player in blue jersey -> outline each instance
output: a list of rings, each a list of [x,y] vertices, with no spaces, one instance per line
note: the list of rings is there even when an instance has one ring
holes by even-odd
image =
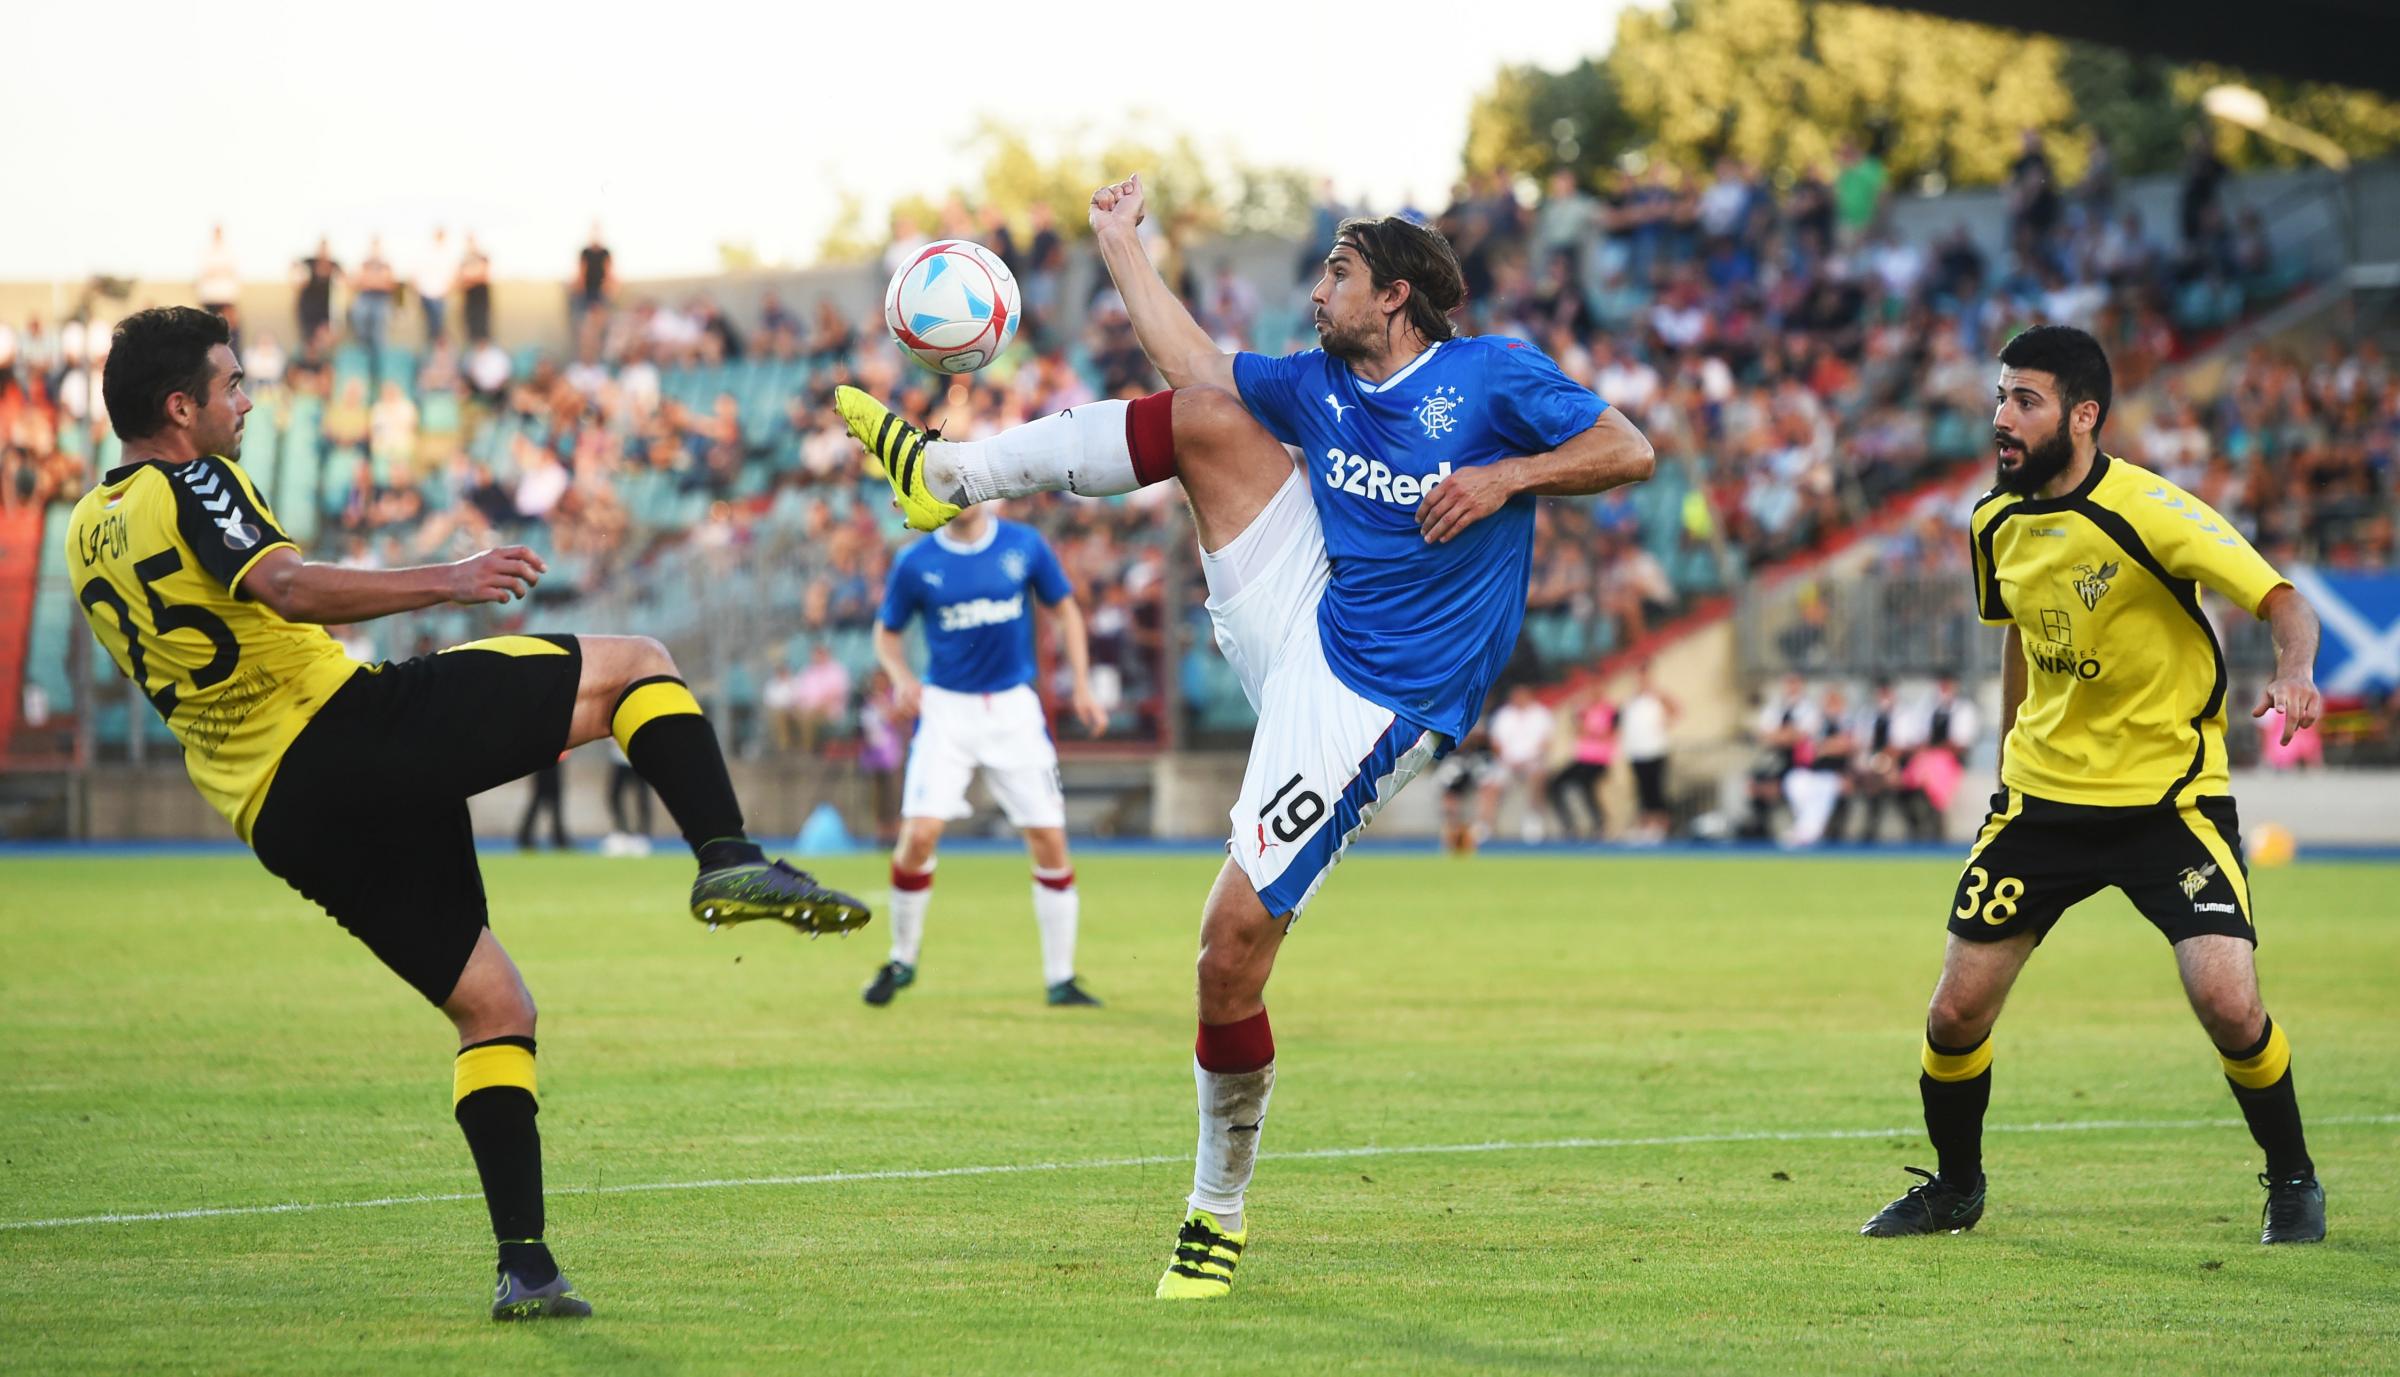
[[[1108,495],[1177,476],[1195,515],[1216,638],[1260,716],[1222,870],[1203,908],[1195,1061],[1200,1120],[1194,1191],[1158,1296],[1168,1300],[1225,1296],[1247,1236],[1243,1205],[1274,1080],[1274,1050],[1262,993],[1282,941],[1345,848],[1395,793],[1468,731],[1520,631],[1528,580],[1535,496],[1595,493],[1648,477],[1654,461],[1641,432],[1521,340],[1455,337],[1449,316],[1463,302],[1463,278],[1442,236],[1398,217],[1341,224],[1311,299],[1322,348],[1282,358],[1222,353],[1161,279],[1135,235],[1145,201],[1138,177],[1094,193],[1089,222],[1144,349],[1174,390],[1138,400],[1083,405],[974,443],[952,444],[914,427],[855,389],[838,389],[835,402],[855,435],[884,463],[909,524],[930,530],[975,503],[1039,490]]]
[[[1066,837],[1056,752],[1035,687],[1033,603],[1051,610],[1073,678],[1072,710],[1095,737],[1106,729],[1107,717],[1090,688],[1087,629],[1065,573],[1039,532],[978,506],[903,552],[891,570],[874,637],[877,656],[893,683],[900,712],[917,717],[904,779],[901,827],[892,862],[892,941],[890,956],[863,992],[866,1003],[882,1007],[916,978],[925,915],[930,903],[937,845],[947,822],[970,817],[967,787],[978,770],[1010,823],[1021,830],[1033,862],[1033,903],[1049,1005],[1097,1006],[1077,978],[1075,960],[1079,899]],[[913,618],[923,621],[928,661],[922,681],[911,671],[902,635]]]

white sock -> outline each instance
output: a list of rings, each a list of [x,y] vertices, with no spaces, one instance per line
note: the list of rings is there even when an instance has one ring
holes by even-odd
[[[1045,492],[1068,491],[1088,497],[1129,493],[1139,488],[1126,433],[1128,402],[1108,399],[1072,408],[1013,427],[983,441],[929,442],[923,459],[926,486],[945,501],[966,505]]]
[[[890,896],[889,920],[892,939],[889,959],[913,967],[918,963],[925,918],[930,903],[933,868],[930,864],[923,874],[924,886],[911,890],[894,887]],[[895,879],[901,873],[895,865]]]
[[[1252,1072],[1233,1074],[1210,1072],[1195,1061],[1200,1126],[1193,1189],[1187,1204],[1210,1213],[1228,1233],[1242,1232],[1244,1196],[1254,1172],[1257,1150],[1274,1082],[1273,1062]]]
[[[1073,883],[1072,867],[1049,872],[1037,867],[1033,872],[1032,901],[1039,934],[1045,985],[1054,985],[1075,975],[1075,953],[1079,915],[1079,894]],[[1060,882],[1059,888],[1048,882]]]

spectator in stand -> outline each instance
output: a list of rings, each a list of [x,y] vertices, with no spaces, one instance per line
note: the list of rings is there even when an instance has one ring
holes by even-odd
[[[871,672],[860,710],[860,749],[857,766],[869,778],[879,844],[888,846],[896,840],[900,803],[899,794],[900,774],[905,758],[905,728],[911,725],[898,710],[894,688],[888,673],[879,667]]]
[[[2059,223],[2061,202],[2042,136],[2037,129],[2026,128],[2021,135],[2021,152],[2010,168],[2006,189],[2012,245],[2029,257],[2040,253]]]
[[[1763,701],[1753,723],[1752,735],[1756,752],[1750,776],[1748,821],[1739,834],[1744,840],[1763,841],[1772,838],[1773,811],[1786,802],[1785,785],[1801,766],[1813,758],[1814,742],[1823,721],[1807,695],[1804,680],[1797,674],[1785,675],[1776,694]]]
[[[437,225],[432,231],[430,241],[420,254],[413,279],[413,285],[422,314],[424,338],[428,345],[444,336],[449,302],[461,276],[462,258],[449,240],[447,227]]]
[[[1944,675],[1937,682],[1936,692],[1928,705],[1923,727],[1911,737],[1924,743],[1911,753],[1902,777],[1902,794],[1921,797],[1923,808],[1907,803],[1923,831],[1914,840],[1941,841],[1949,805],[1964,777],[1966,762],[1979,733],[1979,713],[1973,701],[1962,696],[1955,676]]]
[[[803,754],[814,754],[828,728],[839,724],[844,718],[852,690],[852,678],[849,669],[833,657],[828,646],[820,641],[812,648],[808,664],[800,671],[792,690],[792,710],[797,722],[799,748]]]
[[[492,273],[490,260],[470,231],[466,236],[456,278],[457,290],[462,301],[464,333],[470,346],[488,341],[492,334]]]
[[[1845,247],[1861,238],[1882,212],[1889,176],[1881,159],[1852,140],[1845,140],[1840,150],[1840,167],[1832,188],[1838,243]]]
[[[1856,840],[1863,845],[1878,841],[1884,811],[1895,802],[1901,802],[1905,826],[1912,832],[1917,830],[1905,801],[1917,795],[1903,793],[1903,773],[1911,751],[1900,734],[1903,725],[1895,689],[1889,678],[1880,678],[1874,683],[1872,704],[1862,713],[1851,783],[1851,798],[1865,801],[1864,815]]]
[[[2228,174],[2227,166],[2217,157],[2212,130],[2206,124],[2194,124],[2187,133],[2187,151],[2178,204],[2178,217],[2182,240],[2187,250],[2202,244],[2218,223],[2221,185]]]
[[[1488,821],[1496,819],[1505,794],[1513,791],[1518,794],[1521,838],[1528,843],[1541,841],[1544,831],[1539,785],[1547,778],[1549,753],[1555,721],[1552,711],[1541,702],[1530,684],[1520,682],[1511,689],[1504,704],[1492,716],[1490,734],[1498,768],[1495,776],[1484,785],[1486,801],[1483,814]]]
[[[387,380],[382,384],[378,399],[370,413],[369,451],[381,483],[388,485],[399,475],[412,473],[417,451],[419,412],[398,380]]]
[[[295,265],[293,276],[296,292],[295,309],[300,331],[300,341],[304,350],[322,338],[329,331],[332,318],[332,295],[336,284],[344,280],[343,268],[333,257],[327,239],[322,237],[314,251]]]
[[[1839,843],[1843,836],[1857,742],[1845,692],[1837,686],[1827,688],[1815,713],[1816,731],[1813,747],[1787,774],[1782,784],[1793,822],[1784,844],[1797,848]]]
[[[614,301],[617,282],[613,254],[606,244],[600,224],[595,220],[585,246],[580,250],[570,292],[570,336],[578,340],[583,338],[587,320],[596,312],[605,318]]]
[[[798,705],[800,678],[799,671],[787,660],[778,660],[761,691],[761,707],[766,717],[773,749],[780,755],[798,751],[814,752],[813,734],[804,733]]]
[[[1618,743],[1634,777],[1638,821],[1632,838],[1638,843],[1655,844],[1664,841],[1673,826],[1666,781],[1670,726],[1677,713],[1675,701],[1654,686],[1651,661],[1643,660],[1637,668],[1635,686],[1619,712],[1617,723]]]
[[[2104,132],[2095,129],[2090,136],[2084,175],[2073,191],[2085,226],[2106,223],[2115,212],[2117,197],[2117,177],[2114,153]]]
[[[196,293],[203,309],[226,319],[239,345],[241,324],[238,303],[241,285],[239,264],[226,241],[224,226],[220,223],[212,226],[210,242],[203,255],[196,285]]]
[[[370,238],[368,252],[351,280],[353,295],[350,311],[350,324],[354,336],[367,352],[367,365],[371,382],[380,384],[384,352],[398,284],[397,275],[384,253],[380,236]]]
[[[1595,686],[1567,706],[1574,716],[1576,735],[1571,761],[1550,776],[1545,792],[1562,839],[1600,839],[1605,829],[1605,814],[1598,794],[1600,783],[1614,762],[1617,749],[1617,710]],[[1580,797],[1589,827],[1579,825],[1569,801]]]

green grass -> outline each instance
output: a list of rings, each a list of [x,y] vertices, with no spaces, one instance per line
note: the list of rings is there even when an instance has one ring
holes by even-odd
[[[1854,1230],[1931,1158],[1916,1130],[1916,1042],[1954,869],[1938,862],[1364,856],[1343,867],[1289,944],[1271,996],[1283,1058],[1239,1286],[1227,1303],[1166,1307],[1149,1299],[1189,1182],[1191,943],[1208,857],[1086,856],[1084,972],[1105,1011],[1044,1008],[1021,859],[962,855],[944,861],[920,983],[880,1012],[855,997],[883,950],[880,924],[847,943],[750,928],[707,936],[676,913],[685,871],[671,859],[495,858],[487,868],[495,915],[540,1002],[551,1240],[600,1317],[579,1327],[489,1324],[487,1227],[477,1200],[0,1230],[0,1360],[11,1371],[1023,1372],[1202,1371],[2338,1371],[2400,1364],[2400,1122],[2400,1036],[2388,1002],[2400,967],[2399,868],[2318,864],[2260,876],[2268,1005],[2290,1029],[2333,1227],[2323,1247],[2261,1249],[2255,1153],[2155,933],[2112,895],[2070,914],[2021,985],[1999,1032],[1994,1127],[2118,1121],[2132,1126],[1992,1134],[1992,1212],[1971,1235],[1870,1243]],[[337,928],[242,857],[0,861],[0,1221],[472,1192],[473,1170],[450,1117],[447,1026]],[[646,1183],[1045,1163],[1059,1170],[632,1192]],[[1480,1152],[1273,1159],[1314,1149],[1526,1143]],[[1793,1139],[1563,1147],[1556,1139],[1718,1138],[1777,1130]],[[879,861],[828,866],[835,880],[879,890]]]

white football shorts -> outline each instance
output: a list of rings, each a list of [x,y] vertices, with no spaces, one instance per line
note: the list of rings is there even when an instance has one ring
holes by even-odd
[[[957,821],[972,815],[966,792],[977,771],[1010,823],[1019,829],[1064,827],[1064,808],[1055,747],[1037,694],[1029,684],[993,694],[955,693],[929,685],[923,687],[918,725],[911,742],[903,786],[902,816]]]
[[[1391,709],[1361,697],[1332,674],[1323,652],[1316,613],[1331,574],[1323,534],[1302,473],[1297,470],[1255,520],[1222,550],[1202,555],[1216,640],[1260,718],[1239,797],[1232,809],[1229,851],[1271,913],[1296,919],[1353,840],[1398,791],[1448,748],[1446,738],[1400,719]]]

